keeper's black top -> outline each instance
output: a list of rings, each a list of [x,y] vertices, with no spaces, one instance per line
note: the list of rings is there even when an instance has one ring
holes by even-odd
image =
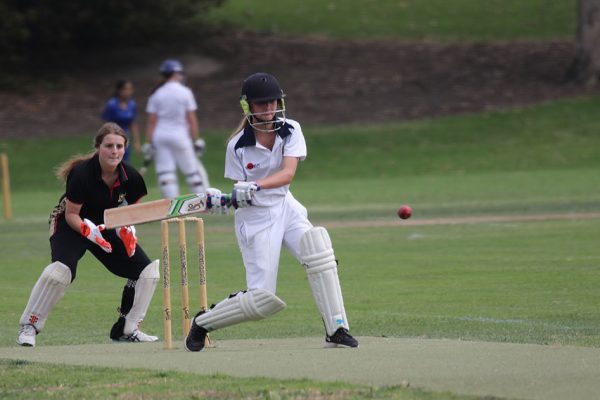
[[[82,219],[86,218],[97,224],[103,224],[103,214],[105,209],[117,207],[123,205],[134,204],[147,194],[147,190],[144,180],[136,169],[123,162],[119,164],[118,169],[119,176],[112,187],[108,187],[102,179],[101,167],[97,153],[91,159],[83,161],[75,166],[67,177],[66,190],[52,214],[55,223],[63,219],[66,205],[65,197],[74,204],[83,204],[79,215]]]

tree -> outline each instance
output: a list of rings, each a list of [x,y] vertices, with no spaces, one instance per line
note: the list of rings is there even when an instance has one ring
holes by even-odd
[[[567,80],[585,83],[591,85],[596,84],[600,78],[600,0],[578,0],[578,19],[576,43],[576,54],[573,62],[566,73]]]
[[[3,61],[0,65],[0,69],[19,70],[25,67],[46,65],[50,62],[66,62],[68,58],[76,54],[108,47],[113,48],[121,46],[141,45],[193,38],[207,25],[205,17],[210,8],[220,5],[224,0],[58,0],[49,1],[28,0],[0,0],[0,57]]]

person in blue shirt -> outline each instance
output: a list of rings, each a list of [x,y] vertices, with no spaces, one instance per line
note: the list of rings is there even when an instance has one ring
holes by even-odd
[[[137,124],[135,121],[137,107],[136,102],[132,98],[134,91],[133,83],[127,79],[122,79],[116,82],[114,95],[108,100],[102,113],[102,119],[106,122],[113,122],[120,126],[126,133],[133,143],[134,148],[137,153],[141,152],[141,148]],[[130,157],[130,146],[126,150],[123,160],[128,162]]]

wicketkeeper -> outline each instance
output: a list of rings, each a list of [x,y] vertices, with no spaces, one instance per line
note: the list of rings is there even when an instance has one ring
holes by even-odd
[[[133,342],[152,342],[159,339],[138,330],[145,315],[159,278],[158,260],[151,261],[137,242],[136,232],[133,225],[107,231],[102,224],[104,209],[135,203],[148,192],[142,177],[134,168],[122,162],[128,139],[124,131],[115,123],[105,123],[94,138],[95,151],[88,156],[71,158],[59,170],[58,175],[66,180],[66,191],[50,216],[50,231],[51,263],[43,271],[32,291],[26,307],[21,317],[17,344],[24,346],[35,346],[37,336],[43,329],[50,312],[76,277],[77,264],[86,251],[90,251],[110,272],[128,280],[123,290],[118,320],[111,329],[110,336],[113,340]]]
[[[241,104],[244,115],[242,122],[229,139],[226,152],[225,177],[236,181],[232,194],[232,204],[237,208],[235,212],[235,230],[246,271],[247,289],[231,295],[206,312],[197,314],[193,320],[185,345],[188,351],[199,351],[203,349],[207,332],[246,321],[264,319],[282,310],[287,305],[275,295],[281,247],[285,246],[305,268],[315,301],[325,326],[325,347],[358,347],[358,342],[350,334],[337,271],[337,264],[329,235],[324,227],[313,227],[307,217],[307,211],[292,195],[289,189],[300,161],[304,160],[307,154],[305,141],[299,122],[285,118],[284,95],[277,80],[271,75],[264,73],[255,73],[243,82],[241,93]],[[207,189],[213,200],[212,212],[220,212],[219,190]]]

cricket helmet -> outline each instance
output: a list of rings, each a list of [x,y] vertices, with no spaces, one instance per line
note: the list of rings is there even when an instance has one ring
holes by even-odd
[[[281,128],[282,124],[274,124],[274,129],[264,129],[259,126],[270,124],[274,122],[285,122],[285,108],[284,99],[285,95],[276,78],[271,74],[259,72],[251,75],[243,81],[241,92],[240,103],[244,114],[248,122],[253,128],[263,131],[275,131]],[[277,100],[278,106],[275,111],[275,115],[271,121],[263,121],[260,117],[263,113],[252,113],[250,107],[250,103],[259,103],[273,100]]]
[[[179,60],[173,59],[167,59],[161,64],[159,72],[164,75],[169,75],[175,73],[183,73],[184,69],[182,64]]]

